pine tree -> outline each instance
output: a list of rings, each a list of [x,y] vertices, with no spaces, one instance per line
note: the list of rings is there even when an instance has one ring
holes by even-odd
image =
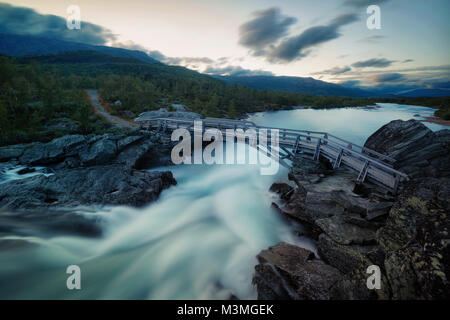
[[[234,100],[230,100],[230,101],[228,105],[227,114],[228,118],[233,119],[237,118],[236,117],[236,109]]]

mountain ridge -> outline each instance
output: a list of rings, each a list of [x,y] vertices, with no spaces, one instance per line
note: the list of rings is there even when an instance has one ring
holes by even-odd
[[[277,76],[266,76],[261,75],[257,76],[213,76],[228,83],[236,83],[240,85],[245,85],[251,88],[261,90],[267,90],[283,92],[289,92],[303,94],[307,94],[319,96],[323,95],[336,96],[365,97],[374,97],[373,93],[357,88],[347,88],[343,86],[319,80],[309,77]]]
[[[157,60],[152,58],[142,51],[115,47],[93,45],[82,43],[56,39],[44,37],[27,35],[0,33],[0,53],[5,55],[17,57],[28,55],[53,54],[72,51],[95,51],[117,56],[133,58],[149,63],[162,63]]]

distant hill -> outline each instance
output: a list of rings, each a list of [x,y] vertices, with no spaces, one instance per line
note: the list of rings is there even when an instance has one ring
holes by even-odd
[[[114,55],[97,51],[81,50],[76,51],[70,51],[53,54],[43,54],[22,56],[15,59],[20,63],[25,64],[33,62],[46,66],[47,71],[52,69],[69,74],[89,76],[95,76],[107,74],[139,76],[146,80],[156,79],[159,82],[183,80],[201,81],[212,84],[223,83],[223,82],[210,76],[202,74],[184,67],[176,66],[171,66],[161,63],[153,63],[145,62],[137,58],[131,57]]]
[[[104,46],[98,46],[49,38],[25,35],[10,34],[0,33],[0,54],[11,56],[38,55],[39,54],[52,54],[70,51],[95,51],[117,56],[133,58],[149,63],[160,63],[160,62],[150,57],[144,52],[136,50],[131,50],[120,48]]]
[[[289,92],[319,96],[338,96],[361,97],[370,97],[375,95],[371,92],[356,88],[347,88],[343,86],[318,80],[311,78],[280,76],[217,76],[215,77],[231,84],[234,83],[256,89],[265,90],[284,92]]]
[[[440,89],[436,88],[436,89],[421,88],[419,89],[415,89],[398,93],[397,92],[396,96],[403,97],[445,97],[450,96],[450,89]]]

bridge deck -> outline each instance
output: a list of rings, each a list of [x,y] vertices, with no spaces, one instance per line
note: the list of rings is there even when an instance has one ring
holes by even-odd
[[[246,130],[254,130],[259,137],[259,130],[267,130],[267,142],[270,143],[270,135],[273,130],[277,130],[279,135],[279,157],[270,153],[271,157],[280,162],[284,166],[291,167],[284,159],[292,160],[298,153],[317,161],[321,157],[329,160],[334,168],[344,166],[358,172],[357,183],[368,180],[396,193],[400,179],[408,179],[407,175],[392,168],[394,159],[370,149],[357,145],[328,133],[312,131],[258,126],[252,122],[247,121],[213,118],[195,119],[201,123],[201,134],[208,128],[219,129],[224,136],[234,135],[234,130],[239,129]],[[147,128],[158,128],[164,130],[174,130],[182,127],[194,133],[194,120],[167,118],[147,118],[144,114],[134,120],[141,123]],[[266,151],[270,152],[272,146],[268,146]],[[228,134],[227,129],[233,129],[232,133]]]

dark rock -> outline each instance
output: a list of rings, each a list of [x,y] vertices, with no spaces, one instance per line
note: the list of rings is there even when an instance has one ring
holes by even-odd
[[[144,140],[137,143],[129,146],[119,154],[115,161],[116,163],[123,164],[127,167],[140,169],[152,166],[151,165],[151,161],[148,159],[154,156],[155,150],[157,145],[150,140]]]
[[[22,156],[22,155],[28,147],[29,148],[33,146],[33,144],[21,144],[17,145],[14,145],[2,147],[0,147],[0,162],[3,162],[8,161],[12,159],[16,159]]]
[[[399,199],[390,210],[386,225],[377,232],[377,238],[386,255],[385,266],[388,279],[392,289],[393,299],[448,299],[450,295],[450,285],[448,280],[450,276],[450,253],[448,232],[450,228],[450,219],[449,215],[450,207],[450,178],[423,178],[413,180],[405,184],[404,190]]]
[[[54,175],[48,177],[41,175],[19,180],[10,181],[2,184],[0,190],[0,207],[12,209],[23,208],[70,206],[97,204],[125,205],[140,206],[155,200],[162,190],[177,183],[170,172],[160,172],[134,171],[119,165],[109,165],[84,168],[58,170]]]
[[[380,203],[376,203],[369,205],[366,211],[365,218],[368,220],[374,220],[381,217],[388,215],[389,211],[391,208],[393,204],[392,202],[378,202]]]
[[[69,135],[59,138],[55,139],[50,142],[45,144],[39,143],[35,144],[33,147],[26,149],[21,157],[19,158],[20,162],[29,165],[43,165],[60,162],[67,156],[72,156],[76,154],[76,147],[80,146],[86,143],[86,137],[81,135]]]
[[[396,120],[389,123],[378,130],[367,139],[364,146],[396,159],[394,167],[406,173],[411,177],[446,177],[450,176],[450,130],[444,130],[434,133],[419,121],[415,120],[404,121],[400,120]]]
[[[292,165],[292,173],[295,175],[301,175],[316,174],[318,175],[323,174],[329,170],[329,166],[325,163],[320,161],[315,161],[305,158],[301,156],[298,156],[294,158]]]
[[[97,165],[101,165],[106,164],[116,157],[117,151],[118,153],[116,142],[112,138],[108,136],[99,140],[91,145],[87,148],[80,152],[79,155],[81,162],[84,166]]]
[[[99,219],[92,217],[88,218],[75,212],[47,210],[43,211],[37,210],[31,211],[4,211],[0,212],[0,232],[17,235],[25,237],[50,237],[61,234],[68,234],[79,235],[87,237],[96,237],[101,236],[102,232]]]
[[[383,225],[380,223],[376,223],[372,221],[369,221],[362,217],[358,214],[350,213],[345,213],[342,217],[343,221],[350,224],[363,228],[373,229],[377,229]]]
[[[346,245],[353,244],[375,244],[376,235],[374,231],[370,229],[364,228],[345,222],[342,216],[332,216],[334,217],[319,219],[315,221],[318,226],[329,236],[336,242],[340,244]]]
[[[35,172],[37,170],[34,168],[27,168],[29,167],[22,169],[16,172],[20,175],[23,175],[29,173]]]
[[[327,218],[335,215],[339,215],[344,212],[344,208],[338,204],[335,197],[333,193],[327,192],[317,193],[311,192],[307,192],[305,203],[306,207],[305,214],[305,219],[309,222],[314,222],[318,219]]]
[[[258,293],[258,299],[292,299],[315,300],[325,300],[330,299],[330,289],[341,277],[340,272],[336,269],[315,258],[313,253],[305,249],[285,243],[280,243],[263,251],[257,256],[259,264],[255,266],[255,272],[253,281],[256,285]]]
[[[294,190],[294,188],[289,185],[285,183],[273,183],[268,191],[276,193],[280,195],[280,199],[285,200],[289,200]]]
[[[367,280],[370,275],[367,272],[367,266],[362,265],[359,267],[344,275],[330,290],[331,299],[336,300],[387,300],[392,298],[389,284],[385,273],[381,270],[381,289],[368,289],[367,284]]]
[[[330,196],[332,197],[333,201],[345,209],[346,211],[361,214],[365,214],[369,205],[369,200],[362,198],[353,196],[346,192],[339,190],[330,192]]]
[[[118,152],[122,152],[125,148],[138,141],[142,140],[145,136],[143,135],[130,135],[132,136],[127,136],[117,141],[117,150]]]
[[[356,269],[361,266],[367,267],[374,264],[370,259],[369,256],[375,256],[377,249],[376,245],[369,246],[353,245],[343,245],[335,241],[330,237],[325,234],[321,234],[319,237],[318,246],[318,252],[322,259],[343,273],[348,273]],[[377,262],[382,264],[383,260]]]

